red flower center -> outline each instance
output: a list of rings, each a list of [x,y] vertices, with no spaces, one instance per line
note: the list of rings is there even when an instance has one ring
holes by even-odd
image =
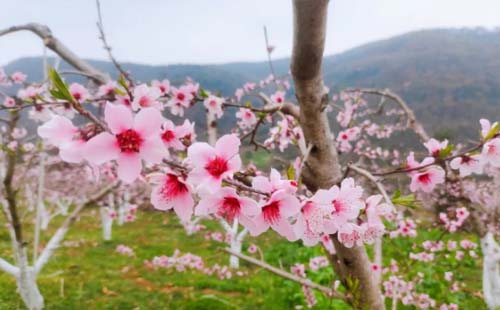
[[[331,213],[339,213],[343,211],[344,209],[344,205],[341,201],[337,200],[333,200],[332,203],[334,210],[335,211]]]
[[[138,132],[132,129],[129,129],[124,131],[117,135],[116,136],[118,143],[119,146],[122,152],[130,153],[133,152],[139,152],[139,150],[143,142],[142,138]]]
[[[262,212],[264,220],[269,224],[273,224],[277,223],[280,219],[281,218],[280,211],[280,207],[279,209],[280,204],[279,201],[274,201],[262,207]]]
[[[139,103],[141,107],[145,107],[149,106],[150,102],[149,98],[146,96],[142,96],[139,101]]]
[[[167,174],[166,177],[165,181],[162,188],[161,189],[161,193],[164,198],[169,199],[173,197],[176,197],[181,194],[188,192],[188,188],[187,187],[184,183],[180,181],[178,176],[173,174]]]
[[[175,133],[174,132],[170,130],[166,130],[161,136],[161,138],[166,142],[168,142],[172,141],[175,137]]]
[[[238,199],[233,197],[224,197],[222,204],[222,205],[218,210],[217,214],[222,217],[226,219],[231,223],[232,223],[235,217],[240,214],[241,207]]]
[[[226,160],[223,158],[216,156],[213,160],[209,161],[205,167],[205,168],[210,174],[211,175],[216,178],[220,178],[222,174],[226,172],[229,168]]]
[[[429,184],[431,182],[431,178],[429,173],[424,173],[418,176],[418,181],[421,183],[425,184]]]
[[[81,93],[77,92],[76,92],[71,95],[78,101],[82,98]]]
[[[178,94],[177,92],[176,98],[181,101],[183,101],[185,98],[185,94],[181,92],[179,92]]]

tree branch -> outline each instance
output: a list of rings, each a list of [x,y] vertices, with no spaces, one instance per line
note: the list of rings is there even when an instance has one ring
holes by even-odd
[[[422,142],[427,142],[430,138],[422,125],[416,118],[414,112],[408,105],[400,96],[393,92],[388,89],[380,90],[382,89],[366,88],[349,88],[344,91],[349,92],[359,92],[365,94],[369,94],[376,95],[388,98],[397,103],[406,115],[407,119],[407,126],[413,130],[417,135]]]
[[[299,277],[284,270],[270,265],[265,262],[243,254],[233,251],[228,248],[223,249],[232,255],[236,256],[252,264],[256,265],[273,273],[286,279],[296,282],[300,284],[320,291],[327,296],[344,300],[348,300],[348,297],[341,293],[333,290],[331,288],[323,286],[312,281],[306,278]]]
[[[99,84],[103,84],[110,79],[109,77],[95,68],[85,61],[80,58],[55,37],[53,35],[51,31],[47,26],[36,23],[29,23],[24,25],[12,26],[6,29],[0,30],[0,36],[20,31],[29,31],[37,35],[42,39],[44,44],[68,63],[77,69],[91,76],[93,80]]]

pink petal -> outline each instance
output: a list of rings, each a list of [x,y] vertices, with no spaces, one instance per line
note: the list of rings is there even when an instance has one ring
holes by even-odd
[[[73,140],[73,141],[66,143],[62,145],[61,146],[59,150],[59,155],[63,161],[71,163],[79,163],[84,159],[83,156],[84,151],[85,147],[85,142],[82,140]]]
[[[262,176],[257,176],[253,178],[252,183],[252,187],[257,190],[268,193],[270,193],[273,189],[271,184],[267,178]]]
[[[298,240],[298,239],[295,233],[291,224],[286,220],[282,218],[275,223],[270,226],[277,232],[288,240],[290,241],[294,241]]]
[[[250,216],[252,217],[257,215],[262,212],[260,211],[262,210],[254,200],[246,197],[243,197],[239,199],[242,213],[246,215],[246,216]]]
[[[141,158],[150,163],[155,164],[159,163],[168,156],[168,152],[163,142],[159,136],[154,136],[156,137],[151,137],[143,142],[140,149],[140,154]]]
[[[115,137],[109,133],[103,132],[94,137],[87,142],[84,151],[84,158],[90,162],[94,164],[98,165],[103,163],[117,158],[120,151]]]
[[[58,146],[63,143],[71,141],[77,130],[70,120],[64,117],[58,115],[54,115],[51,120],[39,127],[37,131],[39,136],[45,139],[47,139],[49,143]]]
[[[161,125],[163,121],[163,118],[161,114],[157,109],[153,108],[144,108],[135,116],[134,123],[134,129],[140,133],[142,137],[146,138],[155,135],[159,135],[161,129]]]
[[[268,230],[270,226],[269,225],[264,219],[262,213],[255,217],[253,221],[253,225],[246,226],[249,230],[249,231],[252,236],[257,236],[263,233]]]
[[[118,134],[125,130],[132,128],[133,122],[133,117],[131,111],[126,107],[122,105],[115,105],[108,102],[105,108],[105,118],[106,122],[112,133]]]
[[[215,148],[216,154],[226,159],[229,159],[239,155],[239,147],[241,143],[239,138],[234,134],[229,134],[231,135],[225,135],[219,139],[216,143]]]
[[[161,193],[161,185],[154,188],[151,193],[151,202],[155,208],[156,209],[164,211],[171,209],[173,207],[172,200],[167,200],[163,199],[163,197]]]
[[[174,211],[175,211],[177,215],[181,220],[181,221],[185,222],[190,220],[193,213],[194,202],[192,197],[190,193],[188,192],[183,193],[185,194],[180,194],[175,200],[173,204]]]
[[[198,204],[195,209],[195,215],[198,216],[206,216],[210,214],[215,213],[217,210],[218,202],[219,199],[212,197],[203,197]]]
[[[197,142],[199,143],[195,143],[189,147],[187,152],[188,154],[188,158],[191,162],[193,165],[197,166],[204,165],[207,161],[215,156],[215,152],[213,148],[208,144],[203,142]]]
[[[117,171],[118,177],[122,180],[127,183],[131,183],[139,177],[142,169],[142,165],[140,157],[137,153],[120,153],[117,159],[117,165],[118,163]]]

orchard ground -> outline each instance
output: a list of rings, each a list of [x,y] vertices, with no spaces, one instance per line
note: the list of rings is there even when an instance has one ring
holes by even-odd
[[[154,270],[145,267],[144,261],[160,255],[172,255],[175,249],[201,256],[207,265],[217,264],[228,265],[228,255],[221,250],[225,244],[205,239],[205,232],[219,229],[215,222],[204,222],[208,229],[188,237],[174,214],[154,211],[140,210],[136,222],[113,226],[113,241],[102,241],[98,210],[94,208],[86,211],[71,229],[66,239],[67,245],[60,248],[39,277],[39,286],[46,300],[46,309],[211,309],[294,309],[297,304],[306,308],[301,288],[298,284],[283,279],[243,261],[240,269],[249,273],[244,277],[235,276],[228,280],[219,280],[216,275],[209,276],[197,271],[178,272],[164,269]],[[459,304],[461,309],[487,309],[477,292],[481,290],[481,263],[480,258],[466,262],[443,262],[419,263],[406,258],[414,243],[420,243],[425,240],[436,240],[442,236],[440,230],[420,228],[416,238],[398,238],[384,242],[384,265],[388,264],[391,257],[401,261],[400,268],[407,268],[409,276],[420,272],[425,275],[422,290],[434,297]],[[308,264],[309,258],[324,254],[320,246],[309,248],[303,247],[299,242],[289,243],[270,231],[257,238],[247,238],[243,248],[254,242],[263,250],[266,261],[287,270],[297,262]],[[14,279],[0,272],[0,309],[23,309],[23,305],[16,291]],[[466,284],[465,293],[450,294],[448,285],[438,278],[446,271],[453,271],[456,277]],[[333,277],[331,268],[325,268],[310,277],[324,285],[331,285]],[[320,299],[314,309],[350,309],[339,301]],[[11,257],[9,237],[5,229],[0,233],[0,256]],[[114,251],[119,244],[125,244],[135,251],[136,257],[128,257]],[[477,242],[472,236],[460,233],[443,235],[442,241],[467,237]],[[42,234],[44,245],[50,233]],[[415,309],[402,307],[397,309]]]

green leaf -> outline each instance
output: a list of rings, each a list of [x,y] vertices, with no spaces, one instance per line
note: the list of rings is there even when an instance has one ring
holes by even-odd
[[[454,149],[454,145],[450,144],[448,144],[446,148],[440,150],[439,153],[439,157],[444,158],[448,156],[452,151]]]
[[[490,139],[494,137],[499,130],[500,128],[498,122],[495,122],[490,130],[484,138],[485,142],[486,141]]]
[[[126,80],[124,76],[122,75],[124,74],[120,74],[118,81],[119,85],[121,85],[124,89],[128,89],[127,81]]]
[[[199,89],[199,93],[200,97],[205,98],[209,97],[209,94],[205,91],[206,90],[200,87]]]
[[[287,170],[287,176],[288,180],[295,180],[295,170],[293,166],[294,165],[290,165]]]
[[[393,198],[391,199],[394,204],[405,206],[411,208],[415,208],[416,206],[416,199],[414,195],[412,194],[404,196],[400,196],[400,192],[398,195],[399,196],[393,196]]]
[[[52,95],[53,96],[58,99],[70,101],[68,102],[76,102],[75,98],[73,97],[68,88],[66,84],[62,79],[57,71],[53,68],[49,66],[48,69],[48,77],[52,84],[52,89],[49,90]]]

